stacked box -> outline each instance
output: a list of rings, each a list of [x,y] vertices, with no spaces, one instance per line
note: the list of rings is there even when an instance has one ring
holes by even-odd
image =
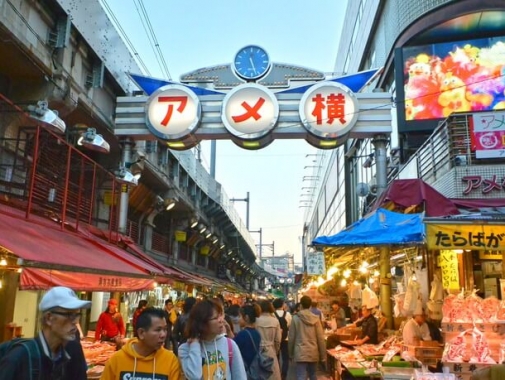
[[[443,347],[438,346],[436,347],[417,346],[409,345],[402,345],[402,351],[407,351],[411,355],[418,359],[419,361],[425,365],[429,365],[436,366],[437,362],[441,360],[443,351]]]

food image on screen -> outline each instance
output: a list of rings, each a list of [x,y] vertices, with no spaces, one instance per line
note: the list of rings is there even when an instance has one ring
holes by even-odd
[[[405,120],[409,121],[414,120],[439,119],[445,118],[454,112],[493,111],[505,109],[505,37],[489,38],[403,48],[403,55],[405,106]]]

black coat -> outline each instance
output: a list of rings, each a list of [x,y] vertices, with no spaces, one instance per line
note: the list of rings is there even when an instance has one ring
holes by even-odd
[[[10,351],[0,360],[0,380],[87,380],[86,374],[87,366],[80,341],[72,341],[67,344],[61,358],[57,361],[53,362],[46,352],[39,336],[35,338],[37,344],[39,349],[41,366],[40,369],[39,377],[34,379],[30,379],[30,369],[28,363],[28,353],[25,347],[19,345],[12,347]],[[32,354],[32,360],[35,359]]]

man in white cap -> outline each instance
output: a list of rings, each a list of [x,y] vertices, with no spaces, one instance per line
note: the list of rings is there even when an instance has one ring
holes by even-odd
[[[429,328],[426,322],[425,315],[422,306],[421,302],[418,301],[412,318],[407,321],[404,326],[402,334],[403,340],[405,345],[414,345],[418,346],[420,343],[420,341],[432,341]]]
[[[28,340],[22,344],[13,344],[9,351],[0,360],[0,380],[30,380],[34,379],[43,380],[86,380],[86,364],[80,343],[75,341],[76,337],[77,325],[81,316],[80,309],[90,308],[92,302],[79,299],[73,290],[65,287],[54,287],[44,295],[39,305],[40,317],[40,334],[32,340]]]

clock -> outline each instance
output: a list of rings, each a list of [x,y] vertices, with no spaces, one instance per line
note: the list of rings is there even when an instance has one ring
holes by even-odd
[[[238,76],[246,80],[255,80],[265,75],[270,67],[270,61],[267,52],[261,47],[254,45],[249,45],[239,50],[239,51],[235,56],[233,64],[235,72]]]

